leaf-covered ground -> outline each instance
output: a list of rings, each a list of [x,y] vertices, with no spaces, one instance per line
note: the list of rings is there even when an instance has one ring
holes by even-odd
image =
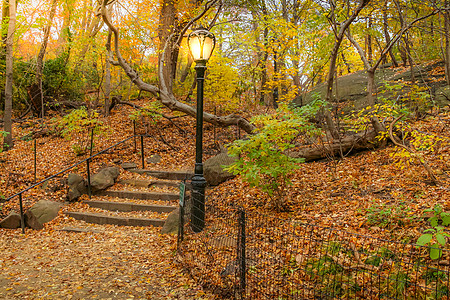
[[[143,228],[104,226],[93,226],[90,231],[81,233],[58,231],[54,229],[64,224],[70,226],[73,222],[61,216],[41,231],[28,230],[24,236],[17,230],[0,230],[0,249],[1,253],[0,266],[2,270],[0,274],[0,299],[203,299],[208,298],[191,278],[187,276],[175,261],[176,237],[160,235],[157,228]]]
[[[0,229],[0,298],[11,299],[129,299],[133,298],[164,299],[191,299],[212,298],[195,283],[175,260],[176,237],[159,235],[159,229],[82,225],[88,231],[80,233],[58,231],[65,226],[81,226],[79,222],[61,215],[40,231],[28,230],[24,236],[18,230]],[[292,178],[293,184],[289,190],[291,212],[279,213],[280,217],[300,219],[312,224],[331,226],[354,232],[408,242],[414,242],[425,227],[424,210],[439,203],[450,212],[450,151],[448,147],[439,150],[439,160],[436,153],[427,153],[426,157],[441,183],[435,186],[431,184],[423,167],[415,164],[401,169],[390,155],[396,150],[391,146],[384,149],[363,152],[343,159],[303,164]],[[194,121],[186,116],[169,121],[162,118],[156,125],[143,126],[138,121],[137,132],[151,135],[145,141],[145,157],[158,154],[163,158],[159,164],[148,164],[149,169],[192,170],[194,159]],[[0,193],[8,197],[33,183],[33,142],[25,139],[32,131],[49,130],[53,121],[48,117],[43,127],[36,119],[14,124],[15,149],[0,154]],[[71,147],[77,139],[66,140],[51,133],[37,140],[37,177],[38,181],[86,157],[76,156]],[[238,203],[249,209],[268,212],[266,196],[256,189],[250,188],[237,177],[209,191],[211,197],[216,197],[224,203]],[[124,106],[113,111],[113,116],[103,121],[111,128],[96,140],[94,152],[105,148],[132,134],[134,129],[128,116],[133,109]],[[96,170],[102,166],[131,162],[140,163],[138,139],[136,152],[132,140],[117,149],[94,159],[92,169]],[[222,145],[238,137],[240,133],[235,128],[221,129],[205,124],[205,159],[219,152],[216,143]],[[447,108],[414,124],[419,130],[433,132],[449,139],[450,110]],[[24,195],[25,209],[42,198],[65,202],[66,188],[57,189],[57,179],[42,188],[33,189]],[[18,211],[18,198],[0,204],[0,218],[6,215],[12,210]],[[83,164],[72,171],[84,175],[87,168]],[[75,203],[68,206],[81,209],[82,205]],[[143,106],[144,100],[136,103]],[[121,178],[128,177],[123,172]],[[67,178],[67,173],[60,177]]]

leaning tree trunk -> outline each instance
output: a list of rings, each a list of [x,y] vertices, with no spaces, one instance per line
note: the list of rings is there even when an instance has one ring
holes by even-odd
[[[360,0],[358,5],[351,16],[346,20],[341,23],[339,27],[337,27],[338,23],[335,19],[330,19],[330,21],[334,21],[335,35],[335,41],[332,50],[331,50],[329,66],[327,78],[327,84],[326,101],[331,102],[333,88],[334,76],[336,68],[336,64],[337,58],[339,51],[340,46],[344,37],[345,33],[350,25],[356,18],[364,7],[371,1],[369,0]],[[328,110],[325,117],[327,124],[328,129],[332,135],[334,139],[339,139],[339,133],[334,124]]]
[[[119,30],[113,25],[106,7],[109,0],[103,0],[101,7],[101,15],[105,23],[114,35],[114,51],[117,59],[117,63],[134,84],[141,90],[149,92],[164,105],[173,111],[177,111],[182,112],[192,117],[196,117],[196,109],[182,102],[178,101],[171,90],[166,83],[170,82],[170,78],[165,77],[165,74],[160,67],[158,74],[160,87],[145,82],[140,78],[138,74],[123,57],[119,48]],[[244,118],[234,114],[226,116],[218,116],[205,112],[203,112],[204,121],[213,124],[217,126],[224,127],[236,125],[245,131],[249,133],[255,129],[254,125]],[[181,43],[181,38],[189,26],[191,26],[194,21],[200,19],[216,2],[210,1],[199,14],[186,25],[180,32],[178,39]],[[163,51],[171,51],[168,47],[169,43],[166,43]],[[164,61],[160,58],[159,65],[163,65]]]
[[[379,140],[377,137],[383,132],[387,133],[387,130],[379,121],[376,117],[371,120],[372,128],[366,130],[352,135],[348,135],[341,138],[340,141],[334,141],[327,143],[325,143],[321,146],[313,146],[315,147],[299,145],[294,149],[290,149],[287,155],[296,158],[303,158],[307,161],[314,161],[329,157],[330,155],[338,155],[341,153],[347,154],[374,148],[386,146],[387,140],[385,139]]]
[[[4,129],[7,133],[4,139],[4,142],[9,150],[13,146],[12,119],[12,109],[13,87],[13,47],[14,37],[16,18],[16,0],[9,0],[9,20],[7,37],[6,42],[6,72],[5,95],[5,100],[4,123]]]
[[[383,10],[383,28],[386,45],[389,45],[391,41],[391,39],[388,28],[388,24],[387,7],[387,0],[385,0],[385,2]],[[391,47],[390,47],[388,52],[391,59],[394,67],[398,67],[399,66],[394,54]]]

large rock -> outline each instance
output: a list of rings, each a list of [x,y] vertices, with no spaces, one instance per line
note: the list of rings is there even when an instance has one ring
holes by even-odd
[[[0,221],[0,228],[15,229],[21,227],[21,219],[20,214],[19,214],[15,212],[11,212],[7,217]]]
[[[78,199],[82,194],[86,194],[87,192],[87,186],[86,182],[83,177],[77,174],[72,173],[68,175],[68,181],[67,179],[69,189],[68,192],[67,197],[68,201],[74,201]]]
[[[104,190],[113,185],[114,185],[115,181],[119,175],[119,168],[115,167],[107,167],[102,169],[98,172],[98,173],[92,176],[91,177],[91,185],[92,191],[97,191]]]
[[[450,86],[448,85],[445,86],[440,88],[436,90],[436,95],[435,102],[437,102],[437,104],[442,106],[447,105],[450,103]]]
[[[217,155],[205,161],[204,166],[204,176],[208,184],[212,186],[216,186],[230,178],[234,178],[232,177],[236,176],[228,172],[223,169],[223,166],[227,166],[231,164],[238,159],[236,157],[232,157],[227,154],[226,149]]]
[[[340,103],[349,101],[355,109],[359,109],[368,105],[367,98],[367,71],[358,71],[353,73],[338,77],[336,86],[333,87],[333,102],[339,102]],[[425,87],[432,92],[432,96],[437,104],[441,106],[448,105],[450,93],[448,88],[445,85],[444,75],[431,75],[433,69],[444,66],[443,61],[430,64],[427,63],[414,67],[416,83],[419,87]],[[386,85],[398,84],[398,81],[411,81],[411,72],[409,68],[392,68],[388,65],[378,67],[375,76],[375,83],[380,96]],[[302,106],[311,103],[317,96],[324,101],[327,91],[327,82],[318,84],[310,91],[295,98],[291,103],[295,106]],[[407,85],[401,89],[399,95],[407,95],[410,89]],[[382,95],[387,98],[394,96],[388,91]]]
[[[161,162],[162,158],[160,155],[156,154],[154,155],[150,156],[152,157],[147,158],[147,163],[157,164]]]
[[[54,219],[57,215],[63,204],[54,201],[46,200],[40,200],[29,209],[25,214],[25,224],[32,229],[39,230],[43,228],[43,224],[49,222]]]
[[[163,234],[177,234],[178,232],[180,214],[180,210],[181,209],[177,208],[169,214],[161,230],[162,235]]]
[[[121,167],[126,170],[129,169],[133,169],[137,168],[137,164],[132,162],[126,162],[122,164]]]

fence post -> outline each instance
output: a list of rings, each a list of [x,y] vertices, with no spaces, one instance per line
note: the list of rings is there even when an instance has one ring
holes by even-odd
[[[214,138],[214,145],[216,145],[216,126],[217,125],[213,124],[213,128],[214,130],[213,129],[214,136],[213,134]],[[214,114],[217,115],[217,107],[214,107]]]
[[[38,182],[37,181],[37,143],[35,138],[34,140],[34,183]]]
[[[134,138],[133,136],[134,144],[134,152],[137,152],[137,148],[136,133],[136,122],[137,121],[133,120],[133,134]]]
[[[146,168],[145,167],[144,162],[144,137],[145,136],[141,135],[141,155],[142,169]]]
[[[22,193],[20,193],[19,196],[20,213],[21,217],[21,223],[22,233],[25,234],[25,223],[24,219],[23,204]]]
[[[184,181],[180,183],[180,189],[179,210],[179,225],[178,229],[177,246],[177,251],[179,251],[180,245],[184,238],[184,222],[185,202],[185,194],[186,188],[185,181]]]
[[[90,147],[90,156],[92,156],[93,150],[93,140],[94,132],[94,128],[92,128],[91,131]]]
[[[87,165],[87,178],[88,190],[88,194],[90,200],[91,198],[91,188],[90,171],[90,159],[89,157],[86,161]]]
[[[238,266],[240,281],[239,291],[241,299],[245,299],[246,281],[246,237],[245,228],[246,224],[245,219],[245,211],[242,207],[239,211],[239,227],[238,244],[237,242],[238,248]]]

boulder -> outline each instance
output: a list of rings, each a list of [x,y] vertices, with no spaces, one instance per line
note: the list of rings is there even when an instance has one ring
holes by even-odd
[[[101,169],[98,173],[91,176],[91,187],[93,192],[97,191],[104,190],[113,185],[114,185],[115,181],[119,175],[119,168],[115,167],[108,167]]]
[[[205,161],[204,166],[204,176],[208,184],[212,186],[216,186],[230,178],[234,178],[232,177],[236,176],[224,170],[222,166],[227,166],[231,164],[237,160],[237,157],[232,157],[227,154],[226,150],[225,150],[213,157],[212,157]]]
[[[435,102],[439,105],[444,106],[449,104],[450,102],[450,86],[448,85],[445,86],[440,88],[436,90],[435,97]]]
[[[150,156],[152,157],[147,158],[147,163],[150,163],[157,164],[161,162],[162,158],[160,155],[156,154],[154,155]]]
[[[43,224],[49,222],[54,219],[57,215],[62,206],[62,204],[58,202],[47,200],[40,200],[29,209],[25,214],[25,225],[33,229],[38,230],[43,229]]]
[[[66,180],[63,178],[53,178],[46,181],[42,184],[41,188],[51,193],[61,190],[65,187],[66,183]]]
[[[14,229],[22,227],[21,226],[21,219],[20,214],[19,214],[15,212],[11,212],[9,215],[2,220],[0,222],[0,228]]]
[[[137,164],[132,162],[126,162],[122,164],[121,167],[126,170],[127,169],[133,169],[137,168]]]
[[[161,230],[162,235],[163,234],[177,234],[178,232],[180,214],[180,210],[181,209],[177,208],[169,214]]]
[[[333,101],[341,103],[349,101],[352,105],[349,106],[357,110],[367,106],[367,72],[363,70],[338,77],[336,85],[333,89]],[[427,63],[414,67],[416,78],[416,84],[420,87],[425,87],[431,90],[436,103],[440,106],[448,105],[450,93],[449,88],[442,85],[442,79],[445,79],[444,75],[435,76],[430,74],[435,68],[444,66],[444,62],[440,61],[431,64]],[[378,96],[381,96],[381,92],[386,89],[386,84],[397,84],[399,80],[406,82],[411,80],[411,73],[410,68],[392,68],[388,65],[378,67],[375,76],[375,82],[377,86]],[[324,101],[327,91],[327,83],[325,82],[316,85],[312,90],[295,98],[291,103],[295,106],[302,106],[311,103],[317,96]],[[399,95],[404,95],[408,93],[410,88],[406,86],[401,89]],[[393,97],[392,91],[387,90],[382,97]]]
[[[77,174],[72,173],[68,175],[67,183],[69,188],[67,196],[68,201],[72,202],[73,201],[77,200],[80,196],[87,193],[87,186],[86,182],[83,177]]]

